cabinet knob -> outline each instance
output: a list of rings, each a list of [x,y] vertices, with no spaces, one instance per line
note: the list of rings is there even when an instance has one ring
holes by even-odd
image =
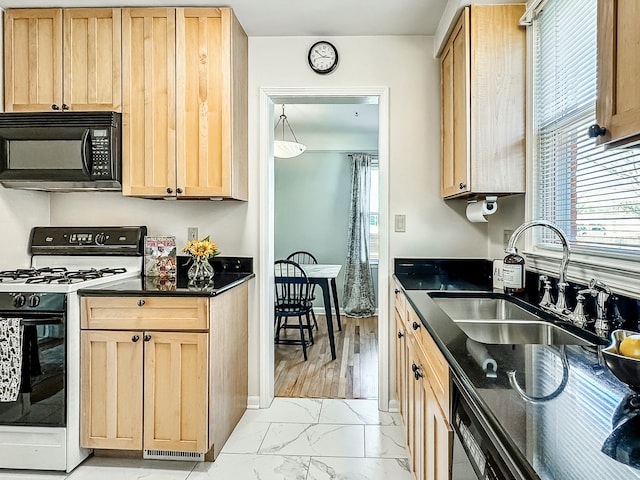
[[[588,132],[588,136],[591,138],[596,138],[599,136],[604,136],[607,132],[606,128],[596,124],[589,126]]]
[[[67,111],[71,108],[68,105],[63,103],[62,105],[62,109],[63,111]]]
[[[418,324],[418,323],[414,321],[412,324],[412,328],[415,330],[418,330],[420,328],[420,324]]]
[[[143,339],[145,342],[149,342],[151,339],[152,338],[151,335],[147,334],[146,333],[143,337]]]
[[[168,194],[172,194],[173,192],[173,191],[169,186],[166,190],[166,191]]]
[[[395,294],[399,294],[400,292],[400,290],[399,289],[395,289],[394,292]]]
[[[415,380],[421,380],[419,379],[423,377],[423,373],[422,372],[419,368],[414,371],[414,376]]]
[[[467,183],[460,182],[459,185],[459,189],[461,190],[465,189],[467,185],[465,184]]]
[[[140,337],[137,335],[133,335],[131,339],[133,343],[135,343],[139,341]]]
[[[419,367],[414,363],[412,363],[411,370],[415,373],[418,369]]]
[[[399,339],[403,337],[404,335],[405,334],[401,331],[398,331],[397,336]]]
[[[60,110],[60,107],[56,104],[52,104],[51,108],[56,111]]]
[[[144,301],[146,300],[141,299],[139,301],[138,299],[137,305],[140,307],[144,306],[146,302]]]
[[[183,192],[182,188],[177,188],[176,190],[177,194],[182,194]]]

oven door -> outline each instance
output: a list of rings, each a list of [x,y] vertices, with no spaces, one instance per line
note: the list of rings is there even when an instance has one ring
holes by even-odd
[[[66,321],[64,313],[0,311],[0,318],[13,318],[21,316],[22,334],[21,370],[19,392],[13,401],[0,402],[0,425],[62,427],[66,426],[66,403],[67,399],[66,384]]]

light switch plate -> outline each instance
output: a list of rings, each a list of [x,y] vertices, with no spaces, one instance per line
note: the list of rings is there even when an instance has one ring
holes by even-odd
[[[188,240],[198,240],[198,227],[188,227]]]
[[[506,249],[508,245],[510,239],[514,232],[514,230],[506,229],[503,232],[503,240],[504,248]]]
[[[396,214],[395,217],[395,232],[405,232],[406,230],[406,215],[402,214]]]

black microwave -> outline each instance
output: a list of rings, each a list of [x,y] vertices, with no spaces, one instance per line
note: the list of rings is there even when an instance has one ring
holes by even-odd
[[[116,112],[66,112],[26,113],[0,113],[0,182],[4,187],[50,191],[121,191],[121,114]]]

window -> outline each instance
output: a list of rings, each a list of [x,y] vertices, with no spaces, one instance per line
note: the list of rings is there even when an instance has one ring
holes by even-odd
[[[533,101],[535,145],[535,190],[533,204],[534,218],[542,218],[556,223],[567,235],[574,250],[592,254],[624,255],[640,253],[640,150],[606,150],[595,145],[595,141],[587,136],[588,127],[595,123],[597,20],[597,0],[548,0],[534,19]],[[537,229],[535,242],[538,246],[552,247],[560,242],[554,234],[545,229]]]
[[[377,157],[372,159],[370,185],[370,229],[369,233],[370,247],[369,255],[370,259],[377,263],[379,256],[379,167]]]

